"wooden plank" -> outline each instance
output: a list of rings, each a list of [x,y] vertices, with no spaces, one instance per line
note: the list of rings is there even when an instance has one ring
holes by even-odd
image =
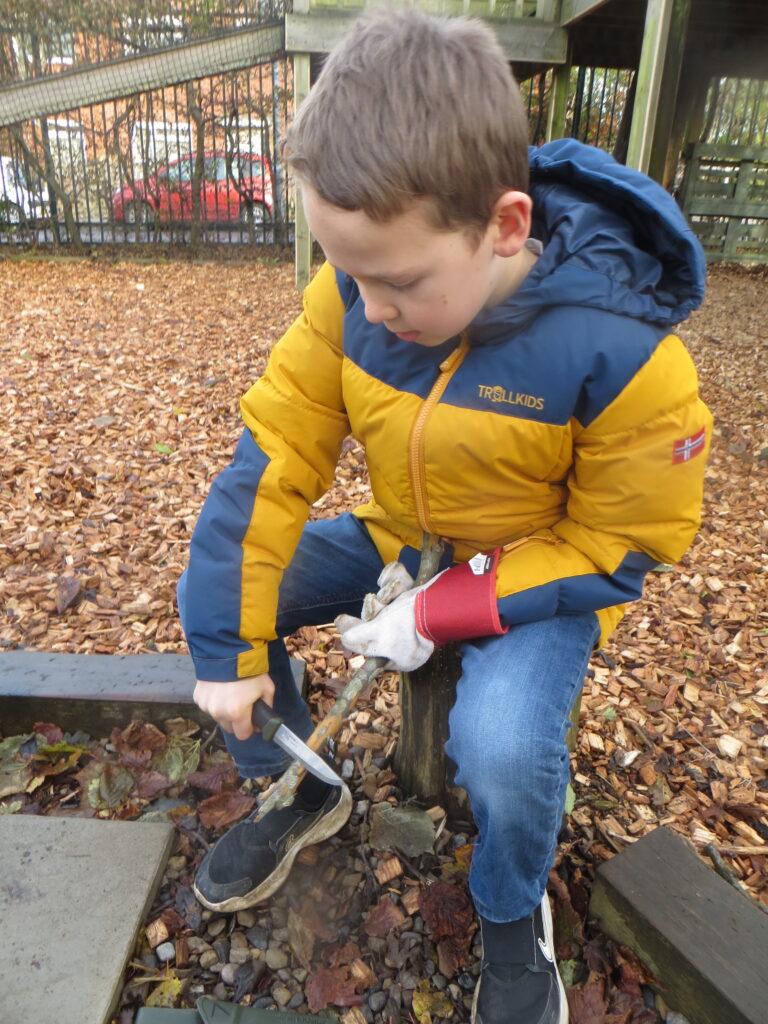
[[[132,718],[142,718],[157,724],[170,717],[184,716],[205,726],[211,726],[211,719],[195,705],[192,699],[195,676],[192,659],[186,655],[163,654],[118,655],[66,654],[37,651],[6,651],[0,658],[0,719],[4,734],[29,732],[36,721],[52,721],[66,731],[84,730],[94,736],[107,734],[114,726],[126,726]],[[306,665],[298,659],[290,659],[296,683],[302,693],[306,680]]]
[[[742,160],[749,160],[768,163],[768,147],[751,146],[702,144],[697,143],[692,148],[692,159],[697,160],[711,160],[727,162],[729,160],[736,163]]]
[[[647,173],[650,161],[654,130],[657,113],[674,0],[647,0],[647,6],[642,49],[637,75],[637,86],[626,165]]]
[[[607,0],[563,0],[561,11],[560,20],[561,25],[568,26],[577,22],[601,7],[604,6]]]
[[[690,216],[700,215],[713,216],[725,216],[733,218],[768,218],[768,203],[750,200],[739,201],[735,199],[721,198],[709,198],[695,195],[689,198],[686,213]]]
[[[665,1001],[696,1024],[764,1024],[768,1021],[768,972],[765,965],[768,948],[768,916],[752,901],[718,876],[677,834],[659,827],[598,868],[590,906],[591,914],[609,937],[630,947],[648,965],[664,992]]]
[[[503,21],[487,16],[484,21],[493,29],[509,61],[552,64],[562,64],[566,61],[567,31],[557,24],[533,18],[514,18]],[[350,26],[352,14],[336,10],[322,11],[316,10],[308,14],[287,13],[285,17],[286,50],[290,53],[328,53],[344,35]]]
[[[281,23],[231,33],[221,38],[205,40],[164,49],[156,53],[125,58],[89,68],[69,71],[28,80],[0,89],[0,127],[39,117],[76,109],[181,82],[206,77],[263,63],[281,56],[284,48],[284,31]]]

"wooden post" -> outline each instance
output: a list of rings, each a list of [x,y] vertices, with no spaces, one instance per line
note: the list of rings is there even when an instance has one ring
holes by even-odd
[[[415,672],[402,674],[400,685],[401,724],[399,741],[395,754],[394,765],[404,792],[415,796],[426,803],[439,803],[453,818],[466,816],[468,804],[467,794],[453,783],[454,767],[445,754],[444,745],[448,737],[448,716],[455,700],[455,687],[459,677],[460,663],[458,648],[454,643],[437,648],[427,663]]]
[[[565,130],[566,110],[570,86],[571,60],[562,65],[555,67],[552,72],[552,83],[548,114],[546,137],[547,142],[563,137]]]
[[[655,180],[663,184],[668,160],[676,165],[681,146],[684,127],[678,114],[678,107],[683,105],[684,97],[680,93],[681,76],[686,38],[691,9],[691,0],[673,0],[668,40],[660,88],[658,109],[654,124],[648,172]]]
[[[641,56],[637,76],[637,88],[626,165],[647,173],[649,167],[655,122],[657,114],[666,52],[674,0],[647,0],[646,16]]]
[[[300,195],[297,189],[295,196],[295,282],[297,290],[303,290],[309,283],[311,270],[312,240]],[[294,101],[296,110],[309,93],[310,85],[310,55],[305,53],[293,54],[294,92]]]

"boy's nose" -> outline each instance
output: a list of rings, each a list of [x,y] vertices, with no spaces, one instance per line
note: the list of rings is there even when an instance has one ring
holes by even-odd
[[[387,321],[395,321],[398,317],[398,309],[392,302],[383,297],[379,297],[369,292],[362,295],[364,303],[366,319],[371,323],[379,323]]]

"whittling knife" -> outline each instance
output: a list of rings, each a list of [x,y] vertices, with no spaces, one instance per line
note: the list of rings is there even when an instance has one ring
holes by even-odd
[[[275,713],[273,709],[260,698],[253,704],[252,717],[253,724],[259,728],[265,740],[274,742],[293,758],[299,762],[312,774],[328,784],[342,786],[342,780],[323,759],[283,723],[283,719]]]

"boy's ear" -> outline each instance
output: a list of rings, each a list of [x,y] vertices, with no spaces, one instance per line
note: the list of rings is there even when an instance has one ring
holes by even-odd
[[[491,224],[495,232],[494,253],[499,256],[507,257],[516,255],[523,247],[530,234],[532,206],[532,199],[527,193],[509,190],[502,194],[492,207]]]

